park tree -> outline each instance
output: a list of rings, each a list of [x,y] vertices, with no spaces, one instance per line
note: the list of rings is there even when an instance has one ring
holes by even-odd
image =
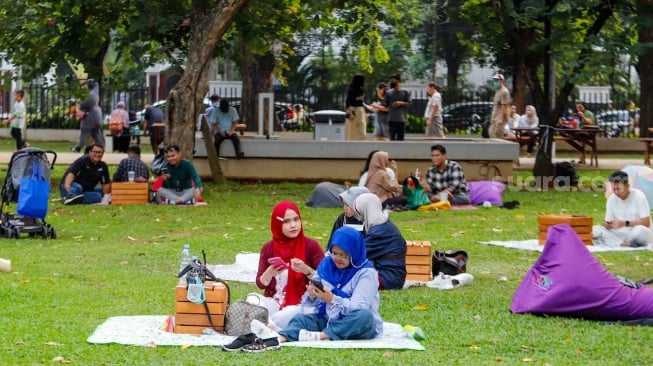
[[[550,0],[539,2],[523,0],[470,0],[463,5],[464,16],[470,21],[475,19],[480,32],[467,41],[480,60],[487,61],[506,73],[513,76],[513,96],[517,105],[523,107],[528,92],[541,114],[541,119],[546,123],[553,124],[562,111],[578,83],[590,80],[598,75],[606,74],[606,68],[596,63],[597,50],[605,48],[607,39],[614,39],[616,32],[631,32],[630,28],[610,27],[610,25],[633,13],[632,2],[627,0],[606,2],[601,0],[578,1]]]
[[[638,16],[636,20],[639,40],[637,44],[634,48],[634,52],[638,57],[637,70],[640,77],[640,132],[642,136],[652,136],[653,134],[647,130],[653,126],[653,20],[651,16],[653,13],[653,2],[649,0],[638,0]]]

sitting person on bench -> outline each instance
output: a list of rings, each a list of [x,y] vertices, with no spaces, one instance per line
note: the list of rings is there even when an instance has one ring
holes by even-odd
[[[156,191],[156,199],[159,204],[166,204],[179,205],[184,204],[191,205],[201,198],[201,189],[202,187],[200,178],[192,162],[181,158],[180,149],[178,145],[169,145],[165,150],[165,155],[167,163],[161,168],[162,183],[162,187]]]
[[[620,246],[633,247],[641,247],[646,246],[653,251],[653,232],[650,228],[651,222],[649,205],[645,195],[640,190],[630,187],[628,175],[625,171],[617,171],[610,176],[608,180],[612,187],[613,194],[608,197],[606,207],[605,224],[593,226],[592,235],[593,240],[596,244],[614,247]]]
[[[129,146],[127,149],[127,157],[121,160],[117,169],[113,176],[113,182],[129,182],[129,172],[132,171],[135,173],[134,182],[147,182],[149,178],[149,170],[146,164],[141,159],[141,150],[139,146]]]
[[[438,144],[431,147],[431,161],[433,166],[428,169],[425,179],[420,174],[417,178],[419,179],[422,186],[429,196],[432,203],[440,202],[439,193],[446,193],[448,198],[452,205],[469,205],[471,202],[464,173],[461,166],[457,162],[447,159],[446,150],[444,146]]]
[[[89,152],[73,162],[66,171],[62,180],[60,187],[60,191],[63,202],[67,205],[74,204],[89,204],[100,203],[104,196],[109,198],[110,190],[110,180],[108,166],[102,159],[104,154],[104,146],[97,144],[93,144],[90,148]],[[108,201],[102,203],[108,204]]]
[[[531,105],[527,105],[525,108],[526,114],[522,115],[519,121],[518,128],[539,128],[539,119],[537,115],[535,107]],[[538,131],[526,131],[521,134],[522,137],[530,137],[527,146],[527,153],[529,154],[533,153],[534,147],[536,143],[537,139]]]
[[[236,129],[240,118],[235,108],[230,106],[228,100],[222,99],[219,103],[219,107],[212,110],[209,116],[208,121],[211,127],[211,130],[214,135],[214,143],[216,152],[220,157],[220,146],[225,139],[231,139],[235,153],[235,157],[238,159],[242,158],[244,154],[241,149],[240,141]]]

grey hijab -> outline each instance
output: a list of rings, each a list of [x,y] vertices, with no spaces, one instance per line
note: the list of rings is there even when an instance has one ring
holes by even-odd
[[[365,231],[368,232],[371,227],[382,224],[388,221],[388,217],[382,208],[382,203],[377,195],[370,193],[364,193],[357,197],[354,203],[354,211],[361,217],[364,224]]]

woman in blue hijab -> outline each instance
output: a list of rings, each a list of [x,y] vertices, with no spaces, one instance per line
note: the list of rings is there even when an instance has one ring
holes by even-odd
[[[313,341],[329,339],[335,340],[358,339],[371,339],[381,334],[383,329],[383,322],[378,311],[380,303],[378,288],[378,275],[372,264],[367,260],[365,243],[361,233],[350,227],[343,227],[335,231],[331,242],[328,247],[328,256],[321,261],[317,269],[317,273],[304,295],[302,305],[304,309],[312,308],[317,309],[311,314],[297,314],[280,333],[279,341]],[[323,290],[313,283],[321,280]]]

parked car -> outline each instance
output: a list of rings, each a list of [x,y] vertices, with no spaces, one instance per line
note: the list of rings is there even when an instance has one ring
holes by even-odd
[[[623,134],[626,134],[634,130],[634,118],[630,111],[626,110],[609,110],[607,111],[600,112],[595,115],[597,125],[605,130],[609,137],[617,137]]]
[[[443,107],[442,113],[444,126],[449,132],[453,132],[457,130],[464,130],[470,133],[477,133],[481,131],[484,122],[488,119],[492,109],[492,102],[477,101],[475,102],[464,102],[452,104]]]

